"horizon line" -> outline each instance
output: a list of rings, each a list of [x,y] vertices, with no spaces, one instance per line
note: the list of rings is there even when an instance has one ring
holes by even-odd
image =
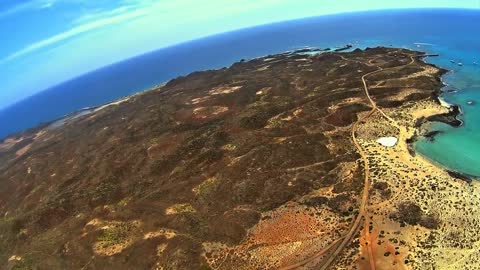
[[[75,80],[79,79],[88,75],[109,67],[154,53],[164,50],[170,49],[191,43],[237,32],[247,31],[252,29],[265,27],[298,21],[329,17],[367,13],[378,13],[387,12],[420,10],[437,11],[475,11],[480,12],[480,5],[478,8],[446,7],[436,7],[404,8],[386,9],[364,10],[334,13],[310,16],[300,18],[277,21],[234,29],[226,31],[220,32],[182,41],[141,53],[128,57],[112,63],[110,63],[66,79],[45,88],[33,94],[12,103],[0,109],[0,113],[9,109],[25,101],[59,86]]]

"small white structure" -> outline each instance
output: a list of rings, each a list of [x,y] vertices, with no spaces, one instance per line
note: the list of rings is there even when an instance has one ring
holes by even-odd
[[[396,145],[398,141],[399,140],[395,137],[382,137],[378,139],[377,142],[382,145],[388,147],[392,147]]]

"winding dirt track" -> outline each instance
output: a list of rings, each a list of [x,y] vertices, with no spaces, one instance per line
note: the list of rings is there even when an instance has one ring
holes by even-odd
[[[366,211],[366,207],[368,200],[370,185],[369,177],[370,173],[369,168],[369,163],[365,153],[363,149],[359,143],[356,135],[358,127],[361,123],[365,121],[379,109],[376,104],[371,98],[368,91],[368,87],[365,78],[370,75],[372,75],[384,70],[385,69],[380,68],[379,70],[373,71],[366,74],[361,77],[364,86],[364,90],[367,97],[372,106],[372,110],[366,115],[358,120],[353,124],[351,134],[353,143],[354,143],[364,163],[364,186],[362,194],[362,198],[360,206],[358,215],[346,236],[340,243],[329,257],[324,263],[320,269],[327,269],[341,252],[342,252],[346,245],[352,241],[354,235],[358,232],[361,222],[365,215]],[[374,257],[370,256],[370,265],[372,265]],[[369,249],[369,255],[373,255],[371,253],[371,249]],[[374,267],[370,269],[375,269],[374,265]]]
[[[369,178],[370,176],[369,163],[366,155],[362,147],[359,143],[356,135],[358,126],[378,111],[395,126],[398,127],[397,122],[382,111],[372,99],[370,95],[368,85],[366,81],[366,77],[387,70],[389,70],[407,66],[412,64],[416,61],[413,56],[410,56],[411,60],[408,64],[384,69],[380,67],[378,70],[363,75],[361,79],[364,87],[365,94],[373,109],[366,115],[353,124],[351,133],[352,139],[364,163],[364,185],[359,213],[350,230],[346,235],[342,242],[338,245],[331,255],[324,263],[320,269],[327,269],[341,252],[342,252],[346,245],[352,241],[353,237],[358,231],[362,219],[366,221],[364,225],[366,229],[366,239],[369,239],[368,219],[366,218],[366,211],[370,186],[370,182]],[[373,254],[371,249],[371,245],[367,240],[367,245],[369,257],[370,270],[375,270],[375,263]]]
[[[310,258],[294,264],[280,268],[282,270],[294,269],[302,266],[324,255],[328,252],[331,252],[325,261],[321,262],[318,269],[325,270],[329,268],[336,259],[337,257],[352,240],[354,236],[359,230],[362,220],[365,220],[364,228],[366,228],[366,233],[365,238],[369,240],[369,219],[366,218],[368,199],[370,187],[370,175],[369,164],[366,153],[358,141],[357,134],[358,127],[376,112],[378,112],[390,122],[394,126],[398,128],[399,127],[397,122],[380,109],[370,95],[368,85],[366,81],[367,77],[380,72],[404,67],[413,64],[415,61],[415,56],[410,56],[411,60],[408,64],[387,68],[382,68],[377,66],[377,70],[364,74],[361,78],[363,85],[365,94],[372,108],[366,115],[356,121],[352,126],[351,134],[352,140],[360,155],[364,163],[364,186],[358,215],[347,233],[338,239],[334,241],[329,245]],[[371,244],[367,242],[370,270],[376,270],[374,257],[371,248]]]

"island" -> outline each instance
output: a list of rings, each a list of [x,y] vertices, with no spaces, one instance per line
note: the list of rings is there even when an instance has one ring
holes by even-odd
[[[97,108],[89,108],[69,116],[6,138],[0,144],[0,264],[11,269],[440,269],[446,265],[459,269],[471,269],[479,264],[480,187],[477,182],[443,168],[415,153],[413,145],[430,121],[442,121],[458,127],[458,107],[446,108],[438,99],[442,86],[441,77],[447,71],[423,61],[424,53],[405,49],[378,47],[348,52],[323,51],[316,53],[290,52],[237,62],[227,68],[195,72],[149,90]]]

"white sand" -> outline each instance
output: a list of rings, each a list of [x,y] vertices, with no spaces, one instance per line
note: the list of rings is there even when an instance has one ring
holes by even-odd
[[[382,145],[388,147],[392,147],[396,145],[398,141],[399,140],[395,137],[382,137],[378,139],[377,142]]]
[[[442,106],[448,108],[452,107],[452,104],[449,103],[444,100],[443,98],[439,97],[438,99],[441,105]]]

